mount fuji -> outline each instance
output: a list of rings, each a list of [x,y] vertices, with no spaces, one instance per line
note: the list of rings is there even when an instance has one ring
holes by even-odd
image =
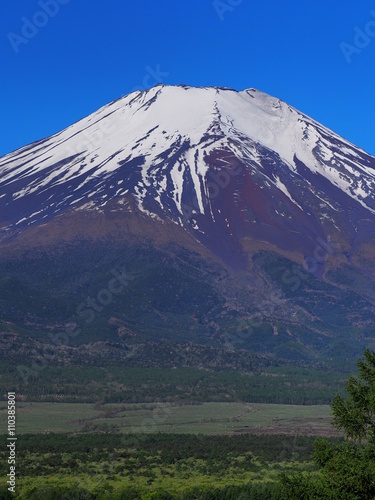
[[[68,317],[79,323],[78,310],[83,298],[100,290],[111,270],[121,267],[134,271],[129,294],[122,302],[105,306],[95,329],[87,327],[75,343],[83,346],[97,342],[123,342],[124,333],[138,345],[163,340],[168,344],[192,342],[210,349],[222,348],[229,332],[231,348],[281,359],[317,361],[326,357],[346,359],[355,345],[356,352],[373,342],[372,336],[375,326],[375,158],[281,100],[251,88],[239,92],[228,88],[158,85],[146,91],[136,91],[105,106],[57,134],[0,157],[0,268],[3,291],[0,295],[0,324],[29,329],[30,344],[41,341],[35,331],[59,331]],[[261,324],[240,341],[235,336],[254,315],[261,315]]]
[[[0,221],[3,238],[49,221],[69,211],[102,211],[109,205],[123,209],[134,200],[134,209],[160,221],[169,220],[191,232],[193,236],[232,262],[231,252],[238,256],[242,238],[262,239],[281,248],[310,255],[318,238],[331,237],[348,242],[348,252],[373,238],[375,206],[375,159],[285,103],[254,89],[237,92],[231,89],[158,86],[144,92],[137,91],[104,107],[61,132],[0,158]]]

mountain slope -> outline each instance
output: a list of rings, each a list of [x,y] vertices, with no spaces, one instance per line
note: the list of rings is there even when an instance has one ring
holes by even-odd
[[[0,320],[4,355],[22,359],[38,357],[53,335],[63,335],[66,323],[81,332],[58,347],[58,363],[134,363],[138,365],[187,366],[193,358],[196,365],[247,369],[258,355],[265,362],[332,363],[343,366],[372,344],[375,327],[375,242],[375,158],[285,103],[252,88],[241,92],[223,88],[172,87],[159,85],[145,92],[138,91],[111,103],[59,133],[0,158]],[[115,273],[125,269],[129,276],[125,292],[117,296],[108,288]],[[206,355],[185,355],[192,350]]]
[[[43,223],[69,210],[101,211],[111,201],[128,207],[130,199],[136,201],[136,208],[151,217],[172,221],[186,228],[200,241],[234,265],[241,252],[243,238],[261,239],[286,250],[299,252],[304,256],[311,254],[316,246],[316,238],[333,238],[341,241],[347,252],[373,238],[375,159],[285,103],[253,89],[238,92],[228,89],[213,88],[169,87],[160,85],[144,92],[135,92],[106,106],[61,132],[3,157],[0,161],[0,222],[3,237],[33,225]]]

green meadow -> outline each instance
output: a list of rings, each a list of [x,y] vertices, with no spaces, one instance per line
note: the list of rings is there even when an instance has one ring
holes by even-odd
[[[161,403],[109,404],[55,403],[21,402],[17,404],[17,434],[34,433],[69,433],[111,431],[126,433],[142,432],[151,433],[160,432],[184,434],[229,435],[236,433],[249,433],[319,435],[337,435],[331,425],[330,405],[315,405],[309,406],[254,403],[211,403],[191,404]],[[2,429],[6,430],[6,402],[0,404],[0,424]]]

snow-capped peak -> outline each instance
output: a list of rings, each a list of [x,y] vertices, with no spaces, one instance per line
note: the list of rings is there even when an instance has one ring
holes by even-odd
[[[218,224],[221,211],[213,201],[213,189],[221,191],[220,197],[228,197],[230,192],[233,199],[224,201],[241,207],[250,225],[260,221],[257,207],[248,208],[251,186],[254,181],[258,190],[277,192],[282,202],[269,217],[288,217],[288,210],[305,211],[310,216],[313,204],[309,196],[337,210],[343,200],[336,190],[372,215],[375,209],[375,160],[363,151],[284,102],[252,88],[241,91],[223,88],[158,85],[146,91],[136,91],[103,107],[57,134],[11,153],[0,159],[0,204],[3,226],[8,228],[40,222],[71,208],[101,209],[112,200],[120,200],[125,195],[134,197],[141,211],[154,216],[166,217],[181,225],[189,224],[196,232],[208,232],[204,222],[198,220],[199,214]],[[231,185],[229,192],[212,179],[219,172],[226,172],[226,186]],[[236,166],[242,165],[241,175],[233,176]],[[231,227],[230,220],[226,217],[225,228]],[[332,200],[331,188],[336,193]]]

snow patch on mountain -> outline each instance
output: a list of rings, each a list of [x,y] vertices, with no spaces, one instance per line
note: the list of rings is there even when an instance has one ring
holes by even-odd
[[[153,202],[176,223],[184,224],[185,201],[194,199],[194,211],[202,215],[207,214],[215,221],[215,215],[211,201],[208,174],[212,167],[206,159],[218,151],[229,151],[248,168],[252,175],[264,175],[260,189],[271,189],[272,184],[290,200],[299,210],[303,210],[295,186],[298,179],[304,181],[305,168],[315,176],[321,176],[373,214],[375,209],[375,181],[374,158],[284,102],[254,89],[240,91],[212,87],[202,88],[158,85],[146,91],[137,91],[107,105],[57,134],[0,158],[0,208],[5,212],[12,213],[11,205],[19,201],[24,211],[12,222],[19,224],[55,215],[73,205],[77,209],[92,209],[94,204],[103,207],[111,200],[130,192],[143,212],[156,217]],[[271,176],[267,171],[270,160],[275,173]],[[219,165],[226,165],[224,157]],[[311,186],[311,178],[305,182]]]

